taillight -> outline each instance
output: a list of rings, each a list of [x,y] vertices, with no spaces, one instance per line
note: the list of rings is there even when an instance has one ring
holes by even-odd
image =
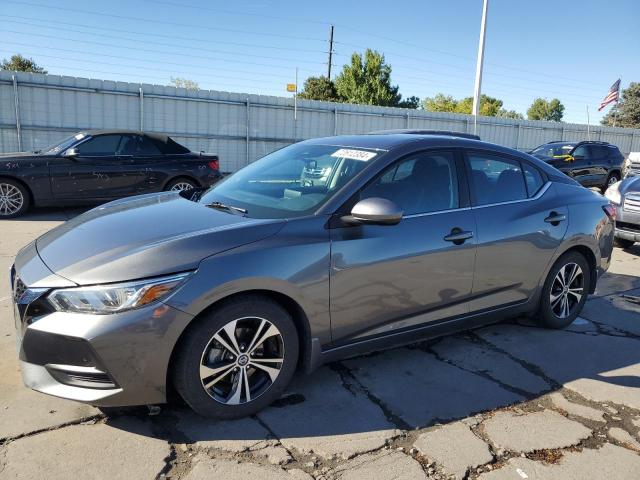
[[[603,205],[602,208],[606,214],[610,219],[615,219],[617,213],[616,206],[612,204],[606,204],[608,205]]]
[[[209,162],[208,165],[212,170],[219,170],[219,160],[216,159]]]

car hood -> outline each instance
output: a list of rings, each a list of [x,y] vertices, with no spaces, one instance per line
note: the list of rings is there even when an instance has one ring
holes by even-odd
[[[0,168],[7,167],[6,163],[10,165],[12,160],[23,163],[33,161],[41,161],[44,157],[38,154],[31,152],[18,152],[12,153],[0,154]]]
[[[138,196],[117,201],[98,207],[72,219],[38,238],[36,242],[36,248],[42,260],[53,273],[81,285],[116,282],[150,277],[195,269],[202,259],[235,247],[254,242],[275,234],[284,224],[285,220],[270,220],[252,219],[212,209],[184,198],[174,192]]]

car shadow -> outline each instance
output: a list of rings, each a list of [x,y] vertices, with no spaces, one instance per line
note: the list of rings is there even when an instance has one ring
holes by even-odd
[[[359,447],[364,451],[381,446],[400,431],[451,422],[480,413],[538,398],[563,386],[593,401],[618,403],[640,408],[640,329],[640,305],[610,302],[605,316],[596,308],[589,307],[591,302],[605,302],[604,298],[592,298],[584,315],[565,330],[550,330],[537,327],[534,322],[521,319],[326,365],[309,376],[298,376],[280,400],[254,416],[237,420],[220,421],[199,417],[180,405],[166,406],[158,416],[123,416],[107,420],[112,427],[158,437],[173,443],[197,443],[206,447],[243,450],[271,438],[278,438],[286,447],[328,455],[353,454]],[[612,281],[623,285],[631,280],[623,275],[608,274]]]

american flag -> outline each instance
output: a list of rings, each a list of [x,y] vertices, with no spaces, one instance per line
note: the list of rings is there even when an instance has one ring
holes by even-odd
[[[603,100],[600,105],[598,111],[601,111],[604,107],[613,102],[617,102],[619,98],[620,79],[618,79],[611,87],[608,93]]]

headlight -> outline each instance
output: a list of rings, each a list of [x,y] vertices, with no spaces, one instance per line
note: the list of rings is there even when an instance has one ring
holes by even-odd
[[[619,190],[620,182],[617,182],[617,183],[611,186],[607,189],[604,196],[612,202],[619,205],[621,204],[621,195]]]
[[[58,289],[49,294],[47,298],[51,305],[58,311],[77,313],[110,314],[137,308],[149,304],[166,296],[186,279],[191,273],[185,273],[164,277],[118,284],[73,288]]]

